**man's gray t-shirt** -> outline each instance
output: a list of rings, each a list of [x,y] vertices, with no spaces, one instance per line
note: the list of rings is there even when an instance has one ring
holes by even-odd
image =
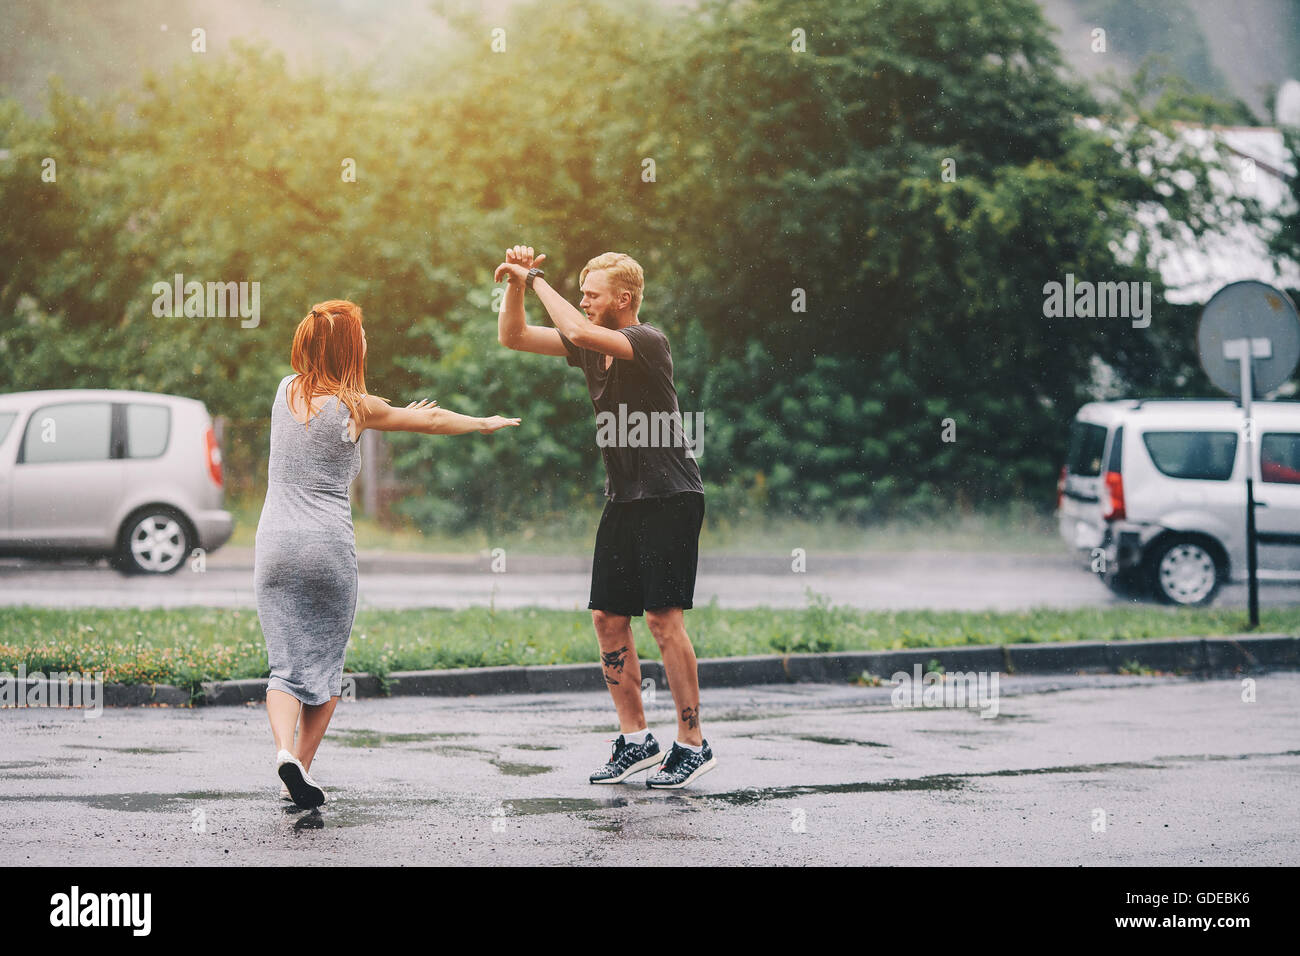
[[[673,380],[673,364],[667,338],[660,329],[642,322],[617,330],[627,337],[635,354],[633,360],[614,358],[606,370],[607,355],[577,346],[560,333],[569,365],[582,369],[597,416],[597,439],[606,471],[605,494],[611,501],[620,502],[662,497],[690,491],[704,493],[697,461],[689,455]]]

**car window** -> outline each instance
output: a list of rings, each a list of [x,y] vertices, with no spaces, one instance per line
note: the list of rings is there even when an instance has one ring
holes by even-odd
[[[1300,434],[1271,433],[1263,435],[1260,446],[1260,475],[1263,482],[1300,484]]]
[[[1142,438],[1153,462],[1160,472],[1170,477],[1191,480],[1228,480],[1232,473],[1237,444],[1237,433],[1232,431],[1220,432],[1198,431],[1147,431]]]
[[[1084,477],[1096,477],[1101,473],[1102,458],[1107,435],[1107,427],[1076,420],[1071,426],[1069,449],[1066,463],[1069,474]]]
[[[1122,473],[1124,427],[1121,425],[1115,431],[1113,439],[1111,443],[1111,449],[1107,466],[1107,472]]]
[[[0,444],[5,440],[17,416],[14,412],[0,412]]]
[[[26,463],[38,463],[107,460],[110,456],[111,422],[111,405],[105,402],[73,403],[45,406],[37,409],[28,421],[22,450],[22,460]]]
[[[127,458],[150,458],[162,455],[168,444],[170,417],[170,410],[166,405],[132,404],[126,406]]]

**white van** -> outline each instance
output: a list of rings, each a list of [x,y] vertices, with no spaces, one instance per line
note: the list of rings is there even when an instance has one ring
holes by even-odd
[[[231,514],[223,509],[223,479],[220,454],[209,414],[202,402],[184,397],[132,391],[72,389],[0,394],[0,556],[109,556],[126,573],[174,573],[195,548],[213,551],[228,540],[234,527]]]
[[[1237,403],[1223,400],[1124,400],[1086,404],[1072,423],[1067,459],[1058,482],[1057,508],[1060,533],[1069,545],[1089,555],[1090,565],[1117,594],[1154,595],[1165,602],[1182,605],[1208,605],[1223,581],[1244,582],[1247,572],[1245,524],[1246,499],[1242,409]],[[1255,490],[1259,580],[1300,582],[1300,402],[1256,402],[1252,405],[1258,457]]]

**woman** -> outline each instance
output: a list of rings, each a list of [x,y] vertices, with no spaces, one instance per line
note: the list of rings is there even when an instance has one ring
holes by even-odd
[[[295,329],[290,363],[296,373],[280,381],[272,408],[267,493],[256,534],[254,579],[258,612],[267,648],[270,671],[266,703],[277,754],[277,773],[284,785],[280,796],[308,809],[323,804],[327,796],[308,771],[339,698],[347,645],[355,617],[357,594],[357,565],[348,487],[361,469],[358,437],[366,429],[452,435],[477,431],[485,435],[520,422],[520,418],[475,418],[454,413],[425,400],[398,409],[365,391],[364,368],[366,345],[361,308],[349,301],[333,300],[317,304]]]

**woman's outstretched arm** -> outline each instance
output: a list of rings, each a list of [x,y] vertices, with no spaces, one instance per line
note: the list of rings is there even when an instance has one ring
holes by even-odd
[[[360,430],[368,428],[380,431],[402,431],[434,435],[456,435],[474,432],[489,434],[504,427],[519,425],[521,419],[493,416],[484,418],[463,415],[440,407],[436,403],[425,400],[414,402],[403,408],[395,408],[382,399],[367,395],[363,402],[363,419]]]

